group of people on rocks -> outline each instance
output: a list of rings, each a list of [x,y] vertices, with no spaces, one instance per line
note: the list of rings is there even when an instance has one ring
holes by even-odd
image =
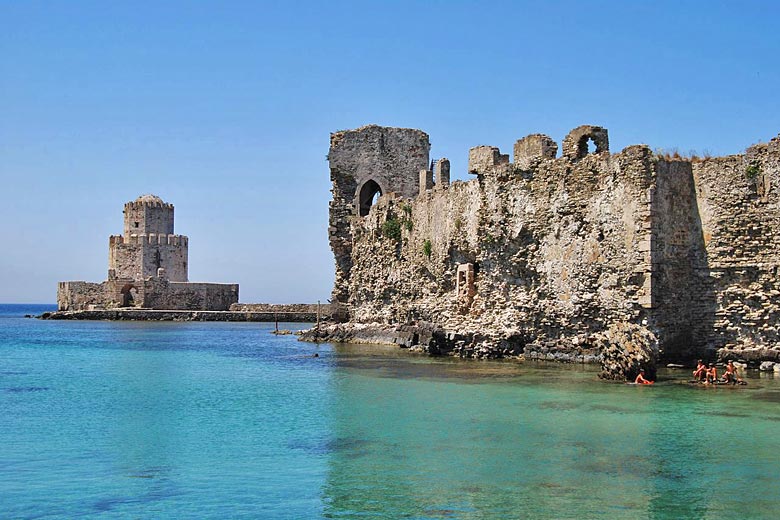
[[[726,370],[719,380],[718,378],[717,369],[714,363],[710,363],[708,367],[702,360],[698,360],[696,369],[693,372],[693,377],[695,381],[705,384],[729,383],[734,384],[742,383],[742,380],[737,376],[735,367],[732,361],[728,362]]]
[[[742,379],[737,376],[736,368],[732,361],[728,362],[726,369],[720,379],[718,377],[717,368],[714,363],[705,364],[701,359],[697,361],[697,366],[693,373],[694,381],[706,384],[745,384]],[[645,376],[645,371],[641,368],[633,383],[646,385],[653,384],[655,381],[648,380]]]

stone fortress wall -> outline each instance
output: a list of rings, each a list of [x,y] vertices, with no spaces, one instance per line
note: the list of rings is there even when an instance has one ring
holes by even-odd
[[[154,195],[145,195],[124,205],[124,235],[109,237],[109,261],[108,280],[102,283],[78,282],[60,282],[58,288],[58,310],[63,311],[126,308],[135,308],[169,310],[228,310],[231,305],[238,302],[238,284],[193,283],[188,281],[188,237],[174,234],[174,207]]]
[[[468,171],[477,177],[467,182],[449,182],[449,162],[444,158],[430,165],[428,136],[418,130],[372,126],[332,134],[329,157],[333,197],[330,207],[330,240],[337,264],[333,297],[343,318],[358,326],[375,323],[391,326],[425,322],[456,342],[449,346],[465,356],[488,357],[515,354],[553,359],[582,359],[596,355],[610,344],[657,344],[663,360],[680,360],[698,356],[780,360],[780,138],[750,147],[745,154],[696,160],[658,156],[645,144],[610,153],[607,129],[595,126],[577,127],[564,139],[560,158],[557,143],[548,136],[535,133],[515,143],[512,160],[495,147],[481,146],[470,149]],[[365,185],[384,195],[371,206]]]

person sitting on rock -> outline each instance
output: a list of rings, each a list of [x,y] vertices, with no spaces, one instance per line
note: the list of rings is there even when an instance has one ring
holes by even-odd
[[[717,383],[718,378],[717,373],[717,369],[713,363],[709,363],[709,368],[706,372],[706,384],[713,384]]]
[[[644,373],[645,373],[644,369],[640,369],[639,373],[635,379],[634,383],[637,384],[641,384],[648,385],[653,384],[653,381],[648,380],[644,377]]]
[[[722,380],[727,383],[735,384],[741,384],[742,380],[738,377],[737,378],[736,369],[732,361],[729,361],[726,370],[722,376]]]
[[[693,376],[694,380],[698,381],[702,381],[706,379],[707,367],[700,358],[697,362],[696,370],[693,371]]]

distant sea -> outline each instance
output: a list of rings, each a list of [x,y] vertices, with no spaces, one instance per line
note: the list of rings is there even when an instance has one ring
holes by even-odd
[[[661,371],[659,383],[649,388],[599,382],[594,367],[432,359],[393,348],[301,343],[293,336],[272,336],[273,324],[40,321],[22,316],[53,310],[53,306],[0,305],[0,519],[140,518],[289,519],[340,518],[413,519],[778,518],[780,510],[780,380],[751,372],[748,387],[700,389],[681,384],[690,373]],[[294,330],[306,325],[284,324]]]

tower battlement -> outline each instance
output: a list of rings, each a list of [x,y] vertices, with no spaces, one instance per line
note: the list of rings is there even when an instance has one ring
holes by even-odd
[[[110,235],[109,242],[110,247],[123,244],[132,245],[140,245],[144,244],[157,245],[184,246],[188,246],[188,237],[185,235],[148,233],[150,234],[132,234],[128,237],[121,235]]]
[[[174,204],[167,203],[155,195],[143,195],[133,201],[127,202],[124,206],[124,235],[127,240],[132,234],[139,235],[143,234],[170,235],[174,234]]]

